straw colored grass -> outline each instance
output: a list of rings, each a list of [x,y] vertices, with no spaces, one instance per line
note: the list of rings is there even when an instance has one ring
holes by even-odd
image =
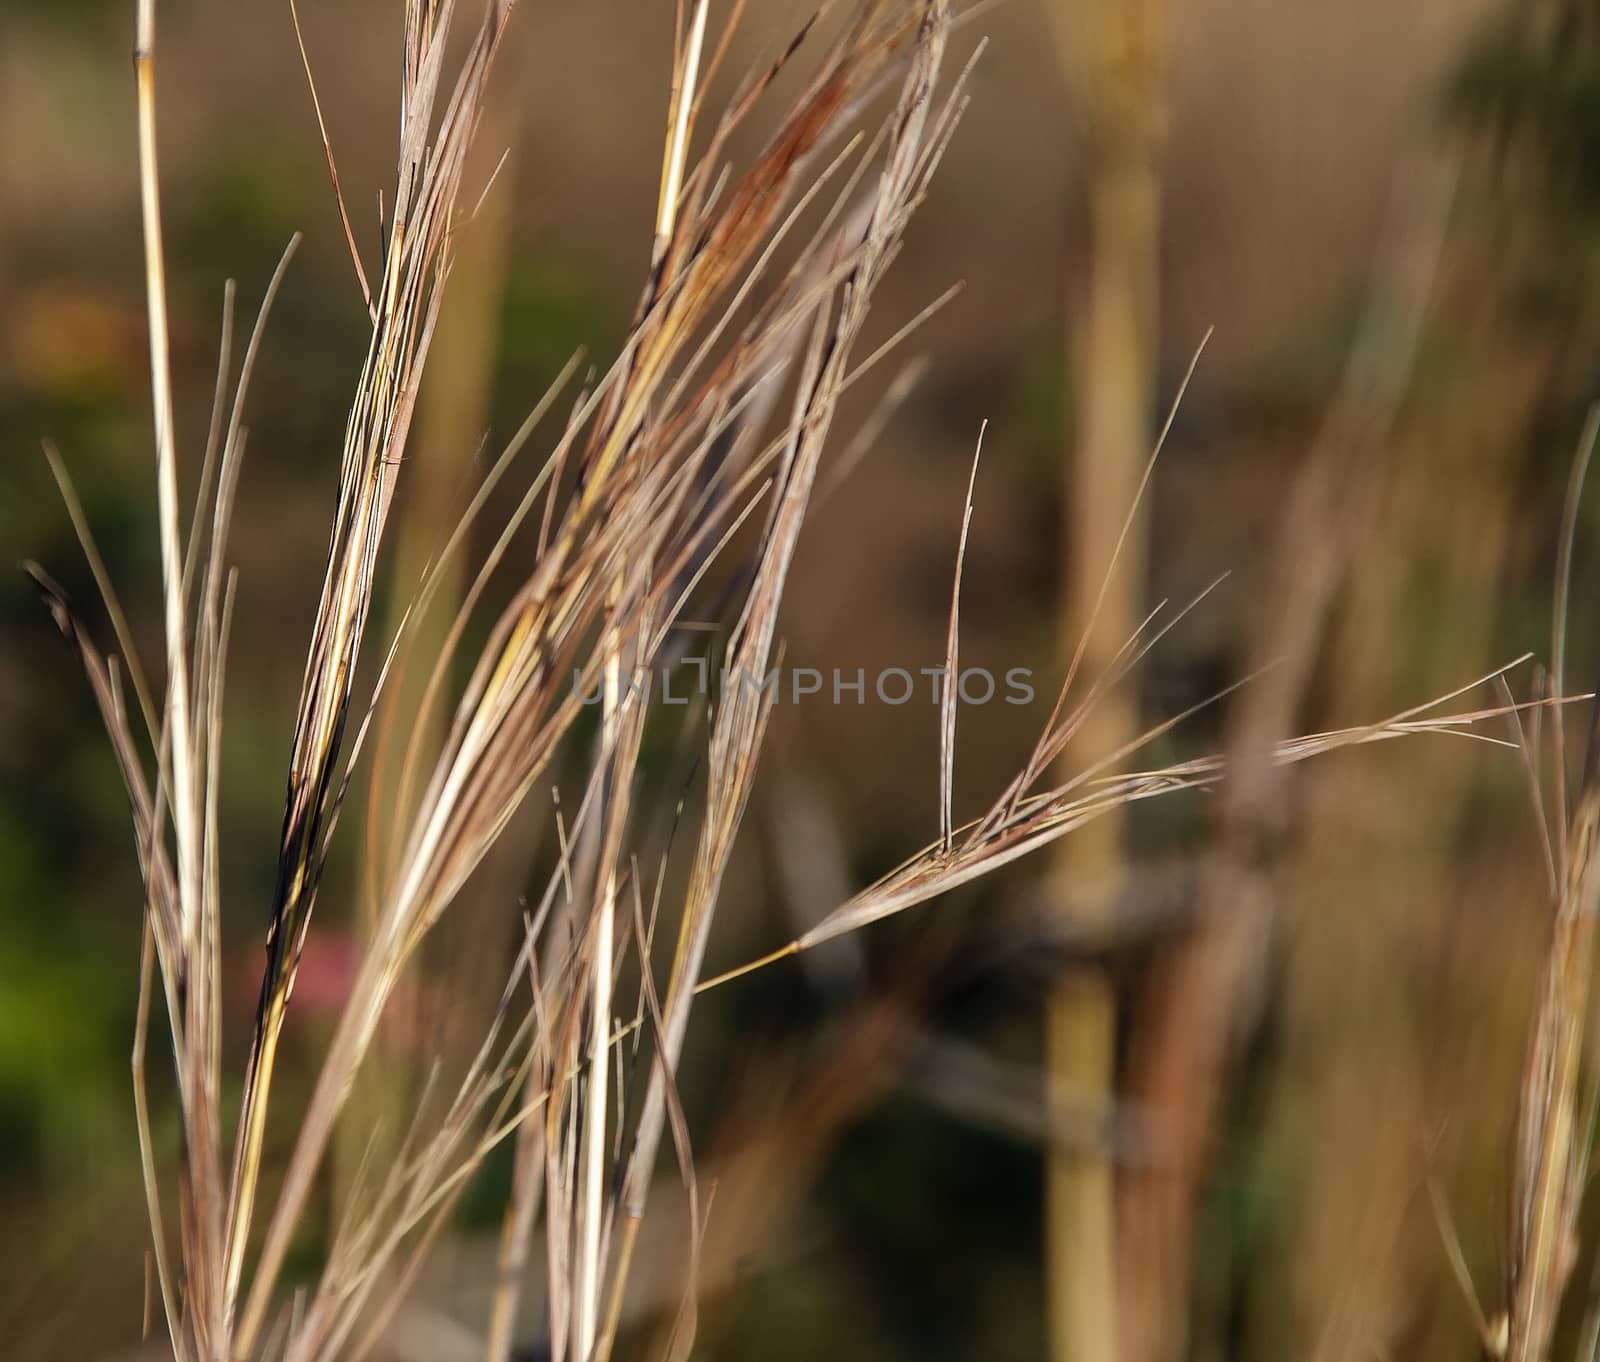
[[[501,1238],[499,1282],[482,1328],[487,1358],[509,1357],[534,1234],[545,1236],[545,1326],[552,1358],[605,1362],[617,1345],[622,1299],[666,1136],[690,1194],[685,1286],[664,1349],[682,1359],[693,1343],[704,1201],[675,1084],[702,975],[731,858],[757,778],[771,696],[735,683],[705,717],[703,798],[688,834],[689,877],[676,903],[636,863],[645,699],[618,678],[661,660],[714,569],[735,583],[722,662],[732,677],[766,676],[781,656],[778,616],[843,395],[883,354],[855,355],[872,302],[956,126],[965,95],[943,66],[953,23],[944,0],[863,0],[836,17],[831,38],[808,22],[716,112],[707,101],[743,5],[714,22],[708,0],[679,0],[657,213],[642,292],[621,349],[574,398],[575,360],[487,469],[392,639],[367,638],[386,526],[458,234],[488,187],[463,183],[489,80],[514,6],[493,0],[461,44],[453,0],[407,0],[399,149],[380,262],[368,273],[347,230],[372,329],[344,436],[325,573],[296,709],[261,988],[237,1112],[222,1102],[219,769],[234,582],[226,563],[253,360],[284,256],[228,399],[233,293],[226,300],[217,405],[197,478],[199,511],[184,542],[169,366],[155,111],[153,0],[138,0],[138,99],[165,633],[165,692],[151,689],[63,467],[52,455],[116,631],[119,658],[106,657],[58,587],[32,570],[59,627],[78,652],[126,784],[147,899],[133,1084],[157,1283],[173,1355],[184,1362],[271,1357],[307,1362],[372,1353],[488,1151],[511,1141],[515,1174]],[[535,788],[558,769],[583,772],[559,811],[560,860],[531,904],[482,1043],[448,1090],[430,1086],[380,1166],[365,1165],[339,1207],[324,1265],[310,1284],[292,1281],[287,1261],[353,1086],[406,971]],[[953,824],[956,701],[940,710],[937,832],[928,847],[766,960],[798,952],[949,893],[1134,802],[1223,780],[1221,757],[1129,773],[1134,755],[1185,717],[1155,727],[1093,767],[1045,782],[1089,716],[1186,611],[1156,610],[1099,675],[1080,675],[1081,649],[1033,749],[982,818]],[[277,1178],[261,1169],[278,1046],[340,811],[372,732],[398,772],[374,870],[374,928]],[[1376,724],[1277,744],[1273,764],[1415,734],[1471,734],[1506,705],[1442,713],[1447,698]],[[477,561],[436,656],[410,658],[414,623],[433,607],[443,564],[461,562],[497,487],[520,493]],[[158,997],[170,1032],[181,1136],[174,1173],[155,1141],[144,1074]],[[422,711],[442,718],[443,743],[386,731],[385,682],[403,664],[424,669]],[[976,459],[958,536],[946,656],[955,673],[961,557],[978,474]],[[746,164],[732,160],[733,133],[759,109],[774,131]],[[579,735],[579,694],[604,694],[598,737]],[[1581,895],[1588,893],[1592,819],[1573,835]],[[774,112],[776,77],[803,61],[810,73]],[[509,605],[480,631],[492,582],[509,590]],[[673,943],[664,978],[653,977],[649,942]],[[179,1219],[167,1224],[162,1192],[175,1177]],[[560,401],[572,403],[561,431],[540,434]],[[619,997],[625,966],[641,976],[635,998]],[[643,1063],[621,1063],[624,1039]]]

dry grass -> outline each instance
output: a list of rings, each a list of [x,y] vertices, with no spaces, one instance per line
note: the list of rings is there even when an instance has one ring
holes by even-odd
[[[364,692],[358,686],[383,538],[457,235],[473,214],[462,180],[511,0],[491,2],[464,44],[452,43],[452,0],[407,0],[399,160],[378,268],[355,267],[372,315],[371,340],[346,427],[326,571],[296,713],[260,997],[237,1114],[221,1100],[219,767],[233,586],[226,562],[252,360],[279,270],[228,402],[232,293],[228,293],[216,412],[198,476],[198,513],[183,534],[167,349],[155,127],[153,0],[139,0],[138,91],[166,645],[165,696],[147,683],[64,472],[61,478],[117,632],[121,661],[103,656],[57,587],[35,573],[58,623],[80,654],[128,790],[148,902],[134,1081],[157,1282],[173,1353],[179,1359],[364,1357],[375,1348],[485,1154],[511,1140],[516,1167],[483,1351],[508,1358],[534,1233],[544,1234],[550,1356],[604,1362],[616,1345],[624,1295],[664,1138],[669,1135],[691,1207],[683,1292],[661,1350],[684,1358],[695,1335],[701,1233],[707,1212],[675,1083],[697,994],[744,971],[701,980],[725,878],[755,782],[769,712],[766,692],[735,683],[710,710],[686,888],[676,903],[636,863],[645,700],[619,677],[660,660],[713,571],[735,582],[724,665],[733,677],[766,676],[776,663],[783,594],[843,393],[880,357],[855,358],[870,304],[957,123],[963,82],[942,77],[951,20],[944,0],[864,0],[838,17],[830,39],[809,23],[714,116],[705,101],[741,6],[714,30],[706,0],[679,3],[656,225],[645,286],[621,351],[579,394],[535,472],[521,456],[576,370],[576,361],[485,473]],[[491,1023],[454,1086],[429,1089],[390,1157],[365,1166],[343,1203],[320,1277],[293,1297],[286,1261],[354,1084],[407,968],[533,791],[560,763],[580,769],[579,800],[562,805],[560,861],[528,915]],[[1157,608],[1099,675],[1080,675],[1081,649],[1032,752],[983,817],[952,823],[956,703],[940,711],[938,834],[928,847],[765,961],[804,950],[948,893],[1135,801],[1221,783],[1230,767],[1221,757],[1128,773],[1134,754],[1185,718],[1175,717],[1065,780],[1045,781],[1095,708],[1184,614]],[[332,836],[368,737],[399,769],[381,838],[371,939],[303,1110],[280,1182],[261,1172],[275,1057]],[[1586,992],[1596,788],[1590,779],[1575,816],[1550,997],[1534,1071],[1549,1075],[1553,1115],[1532,1121],[1533,1210],[1510,1330],[1517,1358],[1539,1355],[1576,1203],[1569,1183],[1578,1029]],[[178,1226],[168,1226],[143,1071],[158,980],[179,1081]],[[1378,724],[1275,743],[1265,759],[1272,768],[1399,736],[1463,733],[1517,706],[1438,712],[1466,689]],[[522,493],[481,559],[435,657],[410,658],[414,629],[502,483]],[[387,728],[385,680],[406,664],[425,670],[422,712],[448,714],[439,751]],[[728,166],[733,131],[771,101],[779,73],[808,57],[813,63],[760,154]],[[496,581],[511,598],[474,655],[463,650]],[[600,689],[606,703],[592,750],[579,739],[580,695]],[[956,669],[962,520],[946,660]],[[671,939],[670,965],[657,983],[650,945]],[[883,101],[888,111],[869,134],[856,129]],[[635,998],[620,998],[626,968],[640,976]]]

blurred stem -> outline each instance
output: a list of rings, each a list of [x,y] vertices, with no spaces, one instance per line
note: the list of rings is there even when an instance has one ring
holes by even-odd
[[[1135,519],[1097,611],[1096,604],[1152,443],[1160,217],[1159,152],[1160,0],[1057,0],[1066,64],[1087,118],[1088,273],[1080,316],[1076,392],[1081,395],[1067,511],[1066,628],[1069,649],[1084,639],[1083,675],[1090,680],[1105,672],[1142,617],[1147,530],[1143,514]],[[1118,1355],[1115,1277],[1115,1175],[1106,1157],[1054,1147],[1047,1172],[1047,1273],[1049,1347],[1053,1362],[1114,1362]],[[1047,1101],[1110,1095],[1114,1087],[1116,1004],[1113,982],[1103,969],[1072,967],[1057,978],[1046,1007]],[[1062,881],[1097,884],[1091,900],[1112,905],[1125,872],[1125,820],[1106,816],[1062,842],[1058,865]],[[1125,746],[1136,735],[1137,699],[1123,689],[1098,702],[1066,756],[1071,771],[1081,769]]]
[[[1409,1208],[1431,1168],[1418,1166],[1449,1112],[1448,1146],[1427,1160],[1434,1169],[1475,1166],[1484,1142],[1504,1139],[1503,1113],[1481,1102],[1492,1062],[1484,1045],[1438,1038],[1462,1036],[1489,996],[1514,986],[1515,937],[1490,935],[1463,910],[1475,861],[1460,864],[1476,763],[1469,752],[1440,751],[1377,782],[1328,769],[1308,784],[1303,838],[1283,876],[1292,917],[1279,1007],[1282,1016],[1268,1155],[1300,1163],[1278,1260],[1266,1268],[1256,1307],[1263,1354],[1349,1362],[1380,1354],[1443,1355],[1408,1328],[1439,1265],[1438,1229]],[[1506,326],[1507,296],[1461,243],[1453,290],[1440,301],[1459,368],[1438,400],[1418,403],[1396,431],[1385,486],[1349,584],[1349,603],[1328,655],[1328,710],[1334,723],[1473,668],[1493,654],[1494,601],[1512,549],[1516,464],[1540,397],[1548,352]],[[1417,1013],[1418,962],[1454,956],[1485,975],[1429,994],[1426,1024]],[[1432,1330],[1463,1322],[1466,1311],[1453,1299]],[[1437,497],[1441,485],[1453,489],[1448,508]]]
[[[1194,927],[1172,946],[1159,979],[1132,1020],[1125,1087],[1130,1103],[1156,1125],[1161,1159],[1131,1175],[1119,1198],[1124,1362],[1154,1362],[1191,1353],[1189,1302],[1196,1220],[1214,1151],[1237,1045],[1252,1026],[1266,986],[1267,958],[1279,914],[1279,854],[1294,789],[1291,772],[1269,760],[1270,751],[1296,731],[1338,593],[1378,511],[1393,431],[1421,344],[1453,197],[1457,160],[1429,155],[1404,164],[1368,289],[1363,315],[1338,391],[1283,505],[1273,564],[1257,593],[1262,601],[1250,643],[1252,681],[1230,706],[1226,744],[1232,766],[1217,812],[1214,840],[1201,869]]]

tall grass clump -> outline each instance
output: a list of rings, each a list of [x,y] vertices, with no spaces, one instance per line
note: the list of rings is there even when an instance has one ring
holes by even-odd
[[[665,1144],[683,1177],[690,1207],[680,1301],[661,1346],[681,1359],[694,1338],[701,1233],[708,1217],[676,1084],[728,868],[757,775],[771,695],[736,680],[703,712],[682,710],[683,739],[698,746],[702,790],[685,814],[681,889],[640,869],[646,696],[624,681],[671,657],[688,617],[726,626],[719,667],[733,679],[766,676],[778,662],[780,608],[841,400],[884,353],[857,354],[872,302],[958,122],[965,81],[944,74],[952,20],[946,0],[863,0],[800,30],[718,110],[708,100],[743,5],[713,25],[709,0],[678,0],[655,227],[638,302],[619,349],[573,393],[576,359],[478,479],[392,638],[367,638],[389,516],[459,234],[492,187],[464,182],[513,0],[490,0],[468,32],[452,0],[406,0],[397,162],[378,265],[368,274],[339,203],[372,327],[339,458],[326,564],[294,719],[256,1014],[240,1075],[224,1082],[220,781],[226,666],[237,598],[227,551],[245,449],[250,374],[289,245],[235,373],[229,289],[215,410],[199,460],[180,459],[173,416],[156,128],[154,0],[138,0],[136,74],[164,628],[164,686],[146,672],[59,457],[50,454],[108,609],[119,651],[110,657],[43,569],[29,568],[86,672],[127,790],[146,899],[133,1089],[160,1311],[178,1360],[363,1357],[374,1349],[490,1150],[509,1145],[513,1171],[482,1350],[498,1362],[510,1355],[535,1234],[544,1237],[543,1331],[551,1358],[603,1362],[617,1345],[624,1295]],[[534,789],[562,773],[557,864],[526,902],[519,942],[475,1051],[345,1189],[315,1278],[298,1282],[290,1256],[356,1083],[404,977]],[[936,755],[938,830],[928,846],[767,959],[797,952],[947,893],[1134,801],[1223,781],[1221,758],[1130,772],[1135,752],[1182,720],[1173,718],[1084,769],[1062,775],[1061,760],[1096,704],[1127,677],[1184,611],[1156,610],[1092,676],[1078,649],[1039,740],[984,814],[963,826],[952,820],[958,702],[946,684]],[[342,808],[353,783],[380,780],[361,763],[370,739],[385,771],[369,939],[308,1095],[288,1113],[294,1138],[280,1172],[263,1155],[283,1026]],[[1462,730],[1504,707],[1439,717],[1430,705],[1375,725],[1281,742],[1267,754],[1276,765],[1405,734]],[[169,1037],[179,1135],[175,1152],[158,1147],[145,1074],[152,1037]],[[390,678],[411,667],[423,678],[421,710],[443,724],[436,751],[422,722],[394,732]],[[734,133],[792,86],[759,153],[737,158]],[[416,657],[417,621],[434,609],[450,620],[434,653]],[[515,494],[479,558],[468,554],[499,490]],[[956,673],[960,548],[945,663]],[[442,574],[465,563],[465,590],[452,602]],[[599,724],[582,725],[583,696],[599,693]],[[565,424],[541,435],[551,410],[566,403]],[[670,943],[660,978],[651,958],[655,942]]]

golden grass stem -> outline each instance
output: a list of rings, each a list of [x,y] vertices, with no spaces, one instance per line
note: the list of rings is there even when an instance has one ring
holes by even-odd
[[[186,946],[197,933],[199,870],[191,728],[188,706],[189,688],[182,589],[182,570],[166,295],[156,138],[154,62],[154,0],[137,0],[135,59],[140,192],[144,245],[146,288],[164,600],[175,826],[177,834],[180,912]]]

